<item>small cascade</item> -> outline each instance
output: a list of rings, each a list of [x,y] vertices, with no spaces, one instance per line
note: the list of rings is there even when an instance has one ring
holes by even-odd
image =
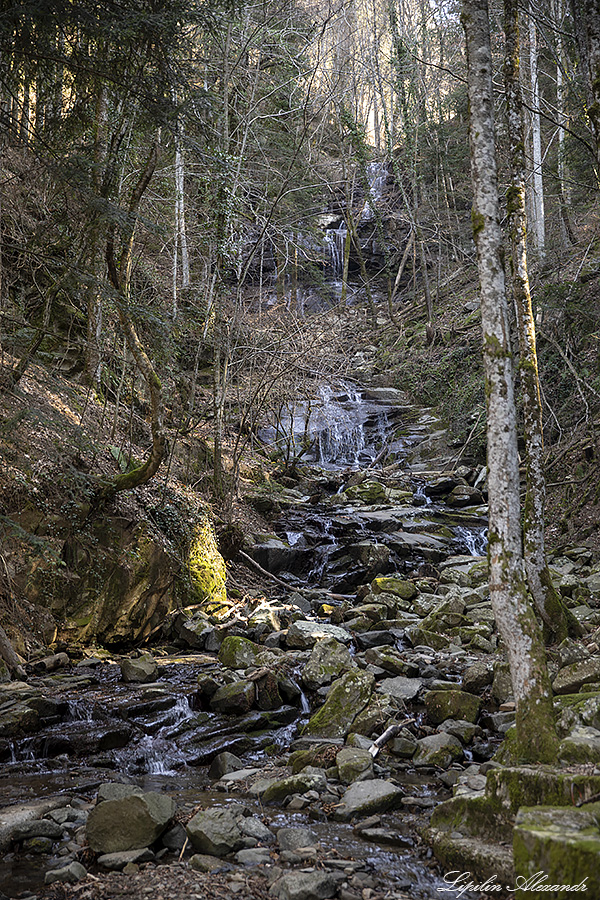
[[[347,229],[343,219],[337,229],[327,229],[325,233],[325,240],[327,245],[331,267],[333,271],[334,277],[338,278],[342,276],[343,270],[344,250],[347,234]]]
[[[487,550],[487,528],[469,528],[465,526],[456,526],[455,533],[457,541],[466,552],[473,556],[482,556],[486,554]]]
[[[371,162],[367,168],[367,175],[370,196],[364,207],[361,219],[362,222],[370,221],[374,216],[374,210],[370,202],[375,203],[382,199],[388,175],[387,167],[385,163],[377,162]]]

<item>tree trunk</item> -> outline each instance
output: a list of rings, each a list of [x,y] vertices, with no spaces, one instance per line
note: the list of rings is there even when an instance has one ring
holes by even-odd
[[[518,327],[520,354],[520,368],[526,454],[526,494],[523,519],[524,560],[528,586],[538,613],[554,638],[561,641],[568,635],[567,613],[555,588],[546,562],[544,526],[545,498],[545,480],[543,468],[543,445],[542,412],[536,349],[536,338],[527,265],[525,193],[525,168],[523,107],[519,75],[519,29],[517,0],[504,0],[506,41],[504,73],[511,176],[511,184],[507,193],[507,208],[511,245],[512,284]]]
[[[120,260],[117,266],[114,254],[114,233],[110,232],[107,244],[106,255],[109,277],[115,292],[115,300],[120,323],[129,348],[144,379],[150,396],[151,414],[152,448],[146,462],[129,472],[122,473],[98,489],[92,505],[94,509],[111,499],[118,492],[132,489],[148,482],[157,471],[163,458],[165,448],[164,413],[161,382],[138,336],[129,311],[133,242],[140,203],[154,172],[158,156],[158,136],[151,149],[145,166],[131,194]]]
[[[600,10],[597,0],[571,0],[571,8],[573,17],[575,34],[580,60],[586,79],[587,109],[592,133],[595,141],[598,166],[597,178],[600,178]]]
[[[471,166],[474,196],[473,213],[473,231],[476,244],[481,293],[484,368],[486,381],[487,413],[489,516],[488,558],[491,601],[498,628],[507,650],[516,705],[518,755],[526,761],[551,762],[556,759],[557,739],[545,652],[538,624],[527,594],[524,577],[520,521],[517,435],[501,232],[500,227],[495,145],[491,53],[487,0],[462,0],[462,19],[467,45]]]
[[[17,676],[17,678],[24,681],[27,677],[24,669],[21,664],[23,661],[15,651],[3,628],[0,625],[0,658],[2,658],[11,673]]]
[[[532,196],[533,222],[537,253],[542,261],[545,256],[545,212],[542,169],[540,102],[538,67],[537,32],[535,21],[530,12],[529,19],[531,92],[532,96],[531,111],[532,145]]]

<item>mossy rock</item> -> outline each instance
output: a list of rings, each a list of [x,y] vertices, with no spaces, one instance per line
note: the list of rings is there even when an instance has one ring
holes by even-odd
[[[343,737],[351,730],[353,721],[365,707],[370,699],[375,681],[373,675],[359,670],[352,670],[341,677],[331,689],[324,704],[318,712],[311,717],[306,727],[306,733],[314,736],[334,738]]]
[[[435,725],[440,724],[448,719],[459,719],[472,723],[476,721],[482,701],[480,697],[460,690],[435,690],[426,692],[424,699],[425,704],[430,721]]]
[[[522,808],[517,814],[513,837],[513,848],[515,872],[524,889],[516,891],[515,897],[521,900],[545,900],[549,898],[561,898],[567,895],[564,890],[549,891],[549,885],[570,885],[574,893],[582,893],[591,898],[600,896],[600,804],[594,803],[579,809],[560,807],[546,807]]]
[[[381,576],[375,578],[371,583],[371,589],[374,594],[387,593],[393,594],[403,600],[409,601],[417,597],[419,592],[414,583],[398,576]]]
[[[387,499],[387,492],[385,486],[376,480],[367,480],[359,484],[347,488],[344,492],[346,496],[349,500],[357,500],[363,503],[367,504],[384,503]]]
[[[220,687],[211,698],[210,703],[211,709],[228,714],[243,714],[247,712],[252,708],[255,698],[255,687],[253,682],[247,681],[240,681]]]
[[[330,636],[317,641],[307,663],[302,670],[301,677],[303,684],[311,690],[327,684],[344,672],[356,667],[356,665],[347,647]]]
[[[558,755],[561,762],[568,765],[591,764],[596,765],[600,763],[600,732],[593,727],[582,726],[574,729],[571,734],[560,743]]]
[[[197,527],[190,545],[187,562],[190,579],[198,601],[207,603],[213,606],[227,603],[226,586],[226,569],[225,562],[219,551],[213,529],[210,523],[207,519],[203,524]]]
[[[219,662],[225,667],[233,669],[244,669],[255,664],[257,659],[258,654],[262,652],[263,648],[251,641],[241,636],[229,635],[223,641],[219,650],[218,657]]]
[[[444,635],[429,631],[417,625],[409,625],[406,629],[406,634],[414,648],[421,645],[430,647],[434,650],[442,650],[447,648],[451,643],[449,638]]]
[[[520,807],[539,805],[568,806],[586,801],[600,792],[600,776],[571,773],[548,766],[524,766],[494,768],[488,772],[486,792],[492,801],[500,805],[514,816]]]

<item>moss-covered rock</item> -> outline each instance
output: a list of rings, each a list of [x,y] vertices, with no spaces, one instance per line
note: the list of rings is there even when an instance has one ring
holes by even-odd
[[[559,888],[554,891],[548,889],[552,885],[570,885],[573,891],[588,897],[600,897],[600,804],[595,803],[581,809],[548,807],[522,808],[517,814],[513,837],[514,862],[516,875],[522,888],[514,895],[522,900],[541,900],[545,898],[563,898],[567,892]],[[576,886],[581,886],[580,891],[576,891]]]
[[[369,479],[359,484],[348,487],[344,492],[346,496],[349,500],[356,501],[366,504],[380,503],[385,502],[387,498],[387,494],[385,486],[374,479]]]
[[[441,723],[448,719],[458,719],[473,723],[475,722],[481,705],[481,698],[467,692],[458,690],[435,690],[426,692],[424,699],[425,704],[430,721],[436,725]]]
[[[244,669],[256,664],[257,657],[263,648],[251,641],[241,636],[229,635],[223,641],[219,650],[218,657],[219,662],[225,667],[233,669]]]
[[[317,641],[301,674],[302,683],[309,689],[314,689],[330,683],[333,679],[344,672],[356,667],[355,663],[348,648],[332,637],[326,637]]]
[[[406,634],[414,648],[421,645],[430,647],[434,650],[442,650],[448,647],[450,643],[450,639],[443,634],[429,631],[419,625],[415,625],[409,624],[406,630]]]
[[[305,770],[296,775],[292,775],[286,778],[277,780],[268,785],[261,795],[262,801],[266,803],[280,801],[292,794],[298,793],[302,794],[310,790],[315,790],[319,792],[325,791],[327,783],[325,773],[321,771],[311,771]]]
[[[219,551],[212,526],[207,519],[202,525],[197,526],[190,544],[188,559],[188,567],[190,579],[198,601],[206,604],[206,608],[218,614],[223,605],[227,603],[226,586],[226,571],[225,562]]]
[[[581,726],[576,728],[560,743],[558,755],[561,762],[569,765],[586,764],[600,764],[600,731],[588,726]]]
[[[387,593],[395,595],[403,600],[409,601],[415,598],[419,593],[414,583],[395,575],[390,576],[380,576],[375,578],[371,583],[371,589],[374,594]]]
[[[363,780],[373,777],[373,757],[369,751],[353,747],[345,747],[336,755],[336,763],[339,779],[342,783],[347,784],[353,783],[359,779]]]
[[[417,741],[417,748],[412,762],[418,766],[438,766],[445,769],[449,767],[452,762],[462,759],[463,755],[462,745],[459,739],[447,733],[441,733],[428,736]]]
[[[247,712],[253,707],[255,696],[255,690],[254,683],[249,681],[240,681],[229,684],[223,686],[218,689],[210,700],[210,705],[213,710],[225,713],[234,714],[242,714]]]
[[[574,803],[586,801],[596,794],[600,792],[600,776],[572,773],[546,766],[509,766],[491,769],[488,773],[486,792],[492,801],[508,811],[513,817],[520,807],[539,805],[570,806]]]
[[[357,716],[366,706],[371,696],[374,684],[374,678],[372,674],[358,670],[352,670],[340,678],[331,689],[325,703],[309,721],[306,727],[306,732],[311,735],[330,738],[343,737],[351,730],[352,724]]]

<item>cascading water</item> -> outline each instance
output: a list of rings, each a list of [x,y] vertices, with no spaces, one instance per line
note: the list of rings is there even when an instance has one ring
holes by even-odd
[[[344,250],[347,234],[347,229],[343,220],[336,229],[327,229],[325,233],[325,240],[327,245],[331,267],[335,278],[340,278],[343,272]]]
[[[487,551],[487,528],[481,528],[477,529],[464,526],[456,526],[455,531],[456,539],[465,549],[467,553],[473,556],[483,556]]]
[[[361,218],[362,222],[370,221],[374,216],[374,211],[370,201],[376,202],[382,199],[388,175],[387,167],[385,163],[373,162],[367,166],[367,178],[369,186],[370,197],[364,207]]]

